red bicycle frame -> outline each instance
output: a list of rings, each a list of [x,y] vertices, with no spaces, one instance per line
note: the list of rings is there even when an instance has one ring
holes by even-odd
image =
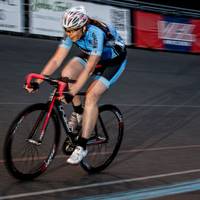
[[[68,83],[66,83],[62,81],[56,80],[49,77],[41,74],[31,73],[27,75],[26,80],[27,87],[31,88],[31,81],[34,79],[40,79],[46,81],[55,86],[56,86],[57,92],[56,90],[56,95],[54,95],[50,102],[50,103],[47,115],[43,124],[42,129],[40,133],[39,143],[40,142],[41,142],[43,138],[44,134],[48,124],[51,114],[55,104],[55,102],[58,98],[63,96],[63,92],[68,89]]]

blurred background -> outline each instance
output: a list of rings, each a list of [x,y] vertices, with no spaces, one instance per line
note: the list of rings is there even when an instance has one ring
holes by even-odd
[[[121,1],[117,0],[86,0],[82,1],[70,0],[0,0],[0,33],[26,36],[31,37],[38,37],[54,39],[58,39],[63,36],[63,32],[61,24],[61,18],[63,11],[70,7],[82,4],[85,6],[90,16],[113,24],[121,34],[126,42],[127,46],[171,51],[200,53],[200,17],[199,4],[194,1],[183,2],[185,1],[155,0],[125,0]]]

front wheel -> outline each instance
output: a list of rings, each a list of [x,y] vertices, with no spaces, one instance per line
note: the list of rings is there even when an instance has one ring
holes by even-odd
[[[82,168],[88,172],[89,173],[96,173],[101,171],[105,169],[113,160],[116,156],[119,150],[122,140],[123,136],[124,124],[122,115],[120,111],[116,106],[110,105],[104,105],[99,107],[99,114],[95,128],[91,135],[89,140],[87,144],[88,154],[83,160],[81,163]]]
[[[18,115],[11,125],[9,130],[7,134],[4,146],[4,151],[5,163],[8,170],[15,178],[22,180],[30,180],[38,176],[44,172],[50,164],[56,153],[57,148],[59,143],[60,133],[60,127],[57,116],[53,109],[47,126],[45,130],[44,136],[45,137],[41,138],[41,134],[42,126],[46,117],[48,110],[48,104],[34,104],[36,105],[29,106]]]

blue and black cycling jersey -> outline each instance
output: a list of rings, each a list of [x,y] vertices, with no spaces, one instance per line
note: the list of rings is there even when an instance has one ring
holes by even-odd
[[[123,40],[114,27],[110,26],[108,26],[109,31],[112,35],[112,39],[107,39],[106,33],[100,28],[94,25],[90,24],[88,25],[87,26],[87,30],[83,36],[78,41],[74,42],[68,37],[64,38],[61,43],[60,46],[64,47],[65,48],[70,49],[74,43],[85,53],[88,55],[96,55],[101,56],[101,60],[105,60],[112,59],[118,56],[119,55],[119,51],[117,51],[116,46],[120,47],[120,49],[124,49],[125,48],[125,44]]]

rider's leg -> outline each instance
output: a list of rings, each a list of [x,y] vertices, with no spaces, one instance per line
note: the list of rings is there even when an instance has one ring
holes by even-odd
[[[90,86],[87,92],[84,111],[83,115],[82,130],[82,135],[83,136],[79,137],[77,146],[72,154],[67,161],[68,163],[73,164],[78,164],[87,154],[87,152],[86,145],[91,133],[95,126],[97,120],[98,114],[98,107],[97,105],[98,101],[102,95],[110,86],[116,82],[124,70],[126,65],[126,59],[122,57],[122,58],[115,60],[112,61],[114,62],[109,62],[109,67],[105,68],[102,74],[99,76],[97,71],[95,72],[97,72],[95,77],[96,81],[93,82]]]
[[[103,93],[108,89],[100,80],[95,80],[90,86],[87,91],[83,116],[82,131],[82,137],[86,139],[88,139],[89,138],[91,133],[95,126],[97,120],[98,114],[98,102]]]
[[[64,77],[70,77],[68,78],[72,79],[76,80],[82,71],[84,67],[83,63],[82,63],[80,58],[78,57],[76,57],[72,59],[64,68],[61,73],[61,76]],[[73,105],[78,106],[81,104],[81,101],[79,96],[75,96],[73,99]],[[71,86],[71,84],[69,84],[69,89]]]
[[[68,120],[68,125],[72,132],[76,132],[78,126],[81,125],[82,119],[83,110],[80,97],[78,95],[73,98],[72,103],[74,110]],[[61,74],[62,77],[68,77],[71,79],[72,79],[76,80],[84,68],[85,63],[84,62],[81,58],[77,57],[75,57],[65,66]],[[70,88],[72,84],[69,84],[69,90]]]
[[[91,136],[90,135],[94,128],[97,120],[98,114],[98,106],[97,104],[99,100],[102,95],[110,86],[116,82],[124,70],[124,69],[126,65],[126,60],[125,60],[120,63],[114,63],[113,65],[109,64],[113,67],[108,67],[106,68],[101,76],[96,75],[96,81],[93,82],[88,89],[86,97],[85,106],[83,115],[82,130],[82,138],[87,139]]]
[[[71,164],[77,164],[87,155],[87,151],[86,146],[88,139],[89,138],[91,133],[95,126],[98,115],[98,108],[97,103],[101,96],[107,89],[107,87],[99,80],[95,80],[90,86],[87,91],[83,116],[82,129],[82,133],[81,137],[79,137],[77,142],[77,146],[72,154],[68,159],[67,162]]]

